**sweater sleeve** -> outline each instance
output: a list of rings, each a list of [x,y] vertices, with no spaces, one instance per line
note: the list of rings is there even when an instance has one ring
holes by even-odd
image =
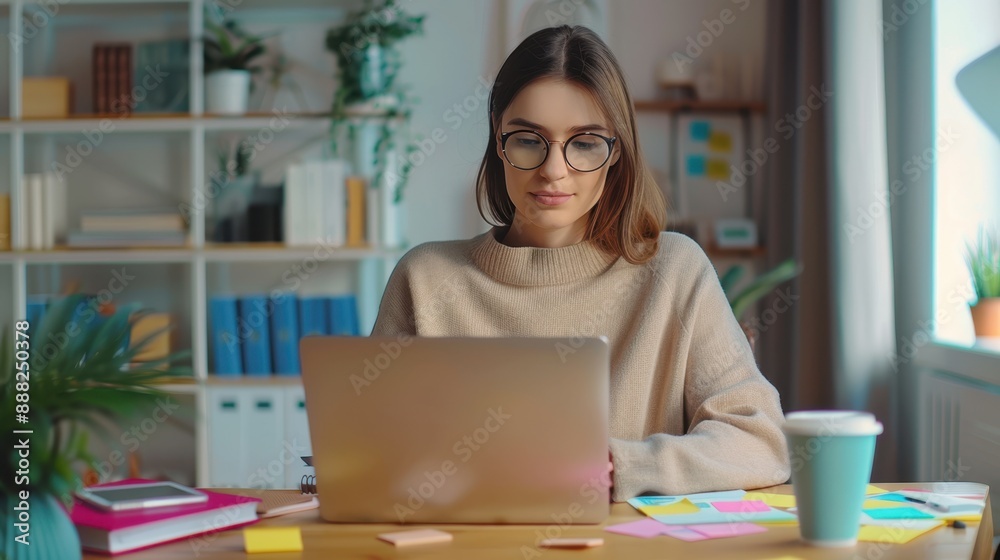
[[[646,492],[668,495],[743,488],[758,488],[787,482],[790,470],[785,439],[780,427],[783,419],[778,393],[759,371],[745,335],[733,314],[714,269],[699,249],[702,266],[688,303],[682,312],[681,323],[690,333],[685,372],[660,371],[658,375],[684,375],[684,402],[687,433],[683,435],[655,433],[640,441],[629,441],[613,438],[610,443],[614,466],[613,501],[623,501]]]
[[[376,320],[370,336],[381,336],[416,335],[416,325],[413,301],[409,275],[409,261],[407,254],[398,262],[390,276],[382,296]]]

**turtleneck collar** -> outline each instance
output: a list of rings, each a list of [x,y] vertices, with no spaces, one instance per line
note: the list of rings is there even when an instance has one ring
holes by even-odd
[[[558,285],[594,277],[608,269],[619,258],[605,252],[588,240],[562,248],[512,247],[503,244],[497,240],[505,235],[508,227],[495,227],[474,239],[471,255],[473,262],[484,272],[500,282],[522,286]]]

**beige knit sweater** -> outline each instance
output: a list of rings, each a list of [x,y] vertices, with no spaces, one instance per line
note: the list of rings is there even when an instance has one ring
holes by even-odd
[[[505,231],[497,227],[470,240],[424,243],[408,251],[395,267],[383,296],[372,335],[467,336],[608,336],[611,348],[610,410],[610,447],[614,462],[613,499],[619,502],[643,493],[674,494],[766,486],[787,482],[789,467],[778,394],[758,370],[744,334],[731,311],[713,267],[700,247],[686,236],[663,232],[657,256],[642,266],[608,255],[587,241],[563,248],[508,247],[499,242]]]

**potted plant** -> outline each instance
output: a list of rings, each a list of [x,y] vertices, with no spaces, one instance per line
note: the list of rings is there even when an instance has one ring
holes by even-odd
[[[67,514],[73,492],[81,486],[80,466],[98,467],[88,450],[87,428],[103,434],[102,421],[121,421],[156,406],[156,399],[166,394],[155,388],[155,383],[191,374],[189,368],[174,365],[186,352],[177,353],[155,362],[133,362],[138,353],[163,331],[158,331],[141,340],[130,341],[130,328],[138,314],[130,307],[123,307],[104,317],[87,308],[87,301],[83,295],[72,295],[53,302],[42,319],[26,333],[27,322],[16,322],[14,336],[4,331],[0,354],[0,441],[4,475],[0,480],[0,504],[6,520],[1,529],[0,557],[12,559],[53,559],[70,560],[82,558],[79,537]],[[27,546],[19,542],[20,529],[8,515],[23,517],[30,529]]]
[[[984,227],[980,232],[976,244],[967,245],[966,260],[977,299],[969,304],[976,337],[1000,337],[1000,234],[996,231],[987,231]]]
[[[208,16],[205,21],[208,33],[203,42],[205,81],[205,109],[206,113],[240,115],[247,113],[249,95],[253,85],[251,79],[252,75],[262,70],[262,66],[252,66],[251,63],[266,52],[264,41],[266,37],[252,35],[245,31],[234,20]]]
[[[740,290],[735,290],[735,285],[742,277],[745,272],[745,267],[741,265],[735,265],[729,268],[720,278],[720,282],[726,294],[734,314],[741,324],[750,344],[751,349],[755,349],[758,333],[755,325],[743,321],[742,317],[750,307],[781,284],[797,276],[801,272],[801,268],[794,259],[788,259],[770,270],[758,276]]]
[[[333,119],[330,132],[330,148],[334,157],[340,157],[340,143],[345,135],[353,153],[343,156],[352,160],[355,174],[366,177],[374,188],[368,192],[377,199],[371,201],[378,209],[383,245],[396,247],[402,244],[399,210],[403,191],[411,170],[410,155],[417,150],[417,141],[409,136],[408,123],[413,102],[405,89],[394,82],[402,63],[395,45],[409,37],[423,32],[424,15],[406,14],[395,0],[365,0],[362,9],[346,18],[344,22],[328,31],[325,40],[326,48],[335,55],[338,68],[338,85],[331,108]]]

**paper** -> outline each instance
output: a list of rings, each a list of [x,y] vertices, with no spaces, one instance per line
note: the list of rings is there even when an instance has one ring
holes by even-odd
[[[708,146],[710,150],[721,152],[730,152],[732,149],[732,138],[729,133],[721,131],[716,131],[711,133],[708,139]]]
[[[685,495],[669,496],[642,496],[629,499],[628,503],[637,509],[647,506],[655,506],[672,504],[678,501],[686,499],[690,502],[697,504],[701,502],[724,501],[732,501],[742,499],[747,493],[743,490],[731,490],[727,491],[708,492]]]
[[[728,161],[719,159],[710,159],[706,161],[705,173],[710,179],[727,180],[730,178],[730,170]]]
[[[629,499],[627,502],[635,508],[640,509],[641,507],[663,505],[669,504],[682,499],[675,496],[644,496],[642,497],[637,497]]]
[[[882,500],[876,499],[869,499],[864,501],[862,507],[864,510],[877,509],[881,509],[896,508],[900,507],[897,502],[893,501]]]
[[[678,539],[690,542],[712,539],[733,537],[759,533],[768,531],[767,529],[751,523],[733,523],[731,524],[698,524],[679,527],[669,530],[664,534]]]
[[[882,494],[884,495],[873,496],[870,500],[876,500],[892,502],[910,503],[905,497],[899,494],[893,493]]]
[[[896,507],[894,508],[885,508],[865,510],[863,511],[873,519],[934,519],[933,515],[923,512],[912,507]]]
[[[686,159],[686,164],[687,174],[691,176],[701,176],[705,174],[706,170],[706,165],[704,156],[698,155],[689,155]]]
[[[888,491],[871,484],[868,484],[866,490],[866,495],[879,494],[883,493],[887,493]]]
[[[651,516],[656,520],[669,525],[684,525],[718,523],[738,523],[743,522],[756,523],[797,522],[798,518],[793,514],[780,510],[773,509],[765,512],[731,513],[720,512],[712,509],[706,509],[694,514],[658,515]]]
[[[589,548],[603,545],[604,541],[600,538],[552,538],[539,541],[539,546],[553,548]]]
[[[710,137],[710,124],[706,121],[692,121],[690,124],[690,135],[692,140],[699,141],[707,141]]]
[[[737,501],[730,501],[712,502],[712,506],[717,510],[721,512],[731,513],[750,512],[763,512],[770,511],[770,507],[764,502],[760,500],[739,500]]]
[[[772,507],[788,508],[795,507],[796,504],[794,495],[776,494],[760,492],[752,492],[744,495],[743,500],[760,500]]]
[[[874,519],[868,518],[862,520],[862,526],[875,526],[894,527],[902,529],[932,529],[944,525],[945,521],[935,519],[929,520],[899,519]]]
[[[934,529],[935,527],[927,528],[905,529],[897,527],[881,526],[862,526],[859,531],[858,536],[858,541],[883,543],[890,544],[904,544],[925,533]]]
[[[702,509],[686,498],[671,504],[652,506],[646,506],[638,508],[640,512],[648,516],[659,515],[671,515],[697,513]]]
[[[636,521],[605,527],[606,531],[618,534],[642,538],[650,538],[664,534],[669,527],[651,518],[647,518]]]
[[[303,546],[300,527],[293,526],[291,527],[266,527],[248,528],[243,530],[245,550],[248,553],[282,552],[294,552],[303,550]]]
[[[453,536],[449,533],[432,529],[423,529],[419,530],[415,530],[386,533],[377,535],[378,539],[391,543],[398,547],[403,546],[427,544],[449,542],[453,540]]]

